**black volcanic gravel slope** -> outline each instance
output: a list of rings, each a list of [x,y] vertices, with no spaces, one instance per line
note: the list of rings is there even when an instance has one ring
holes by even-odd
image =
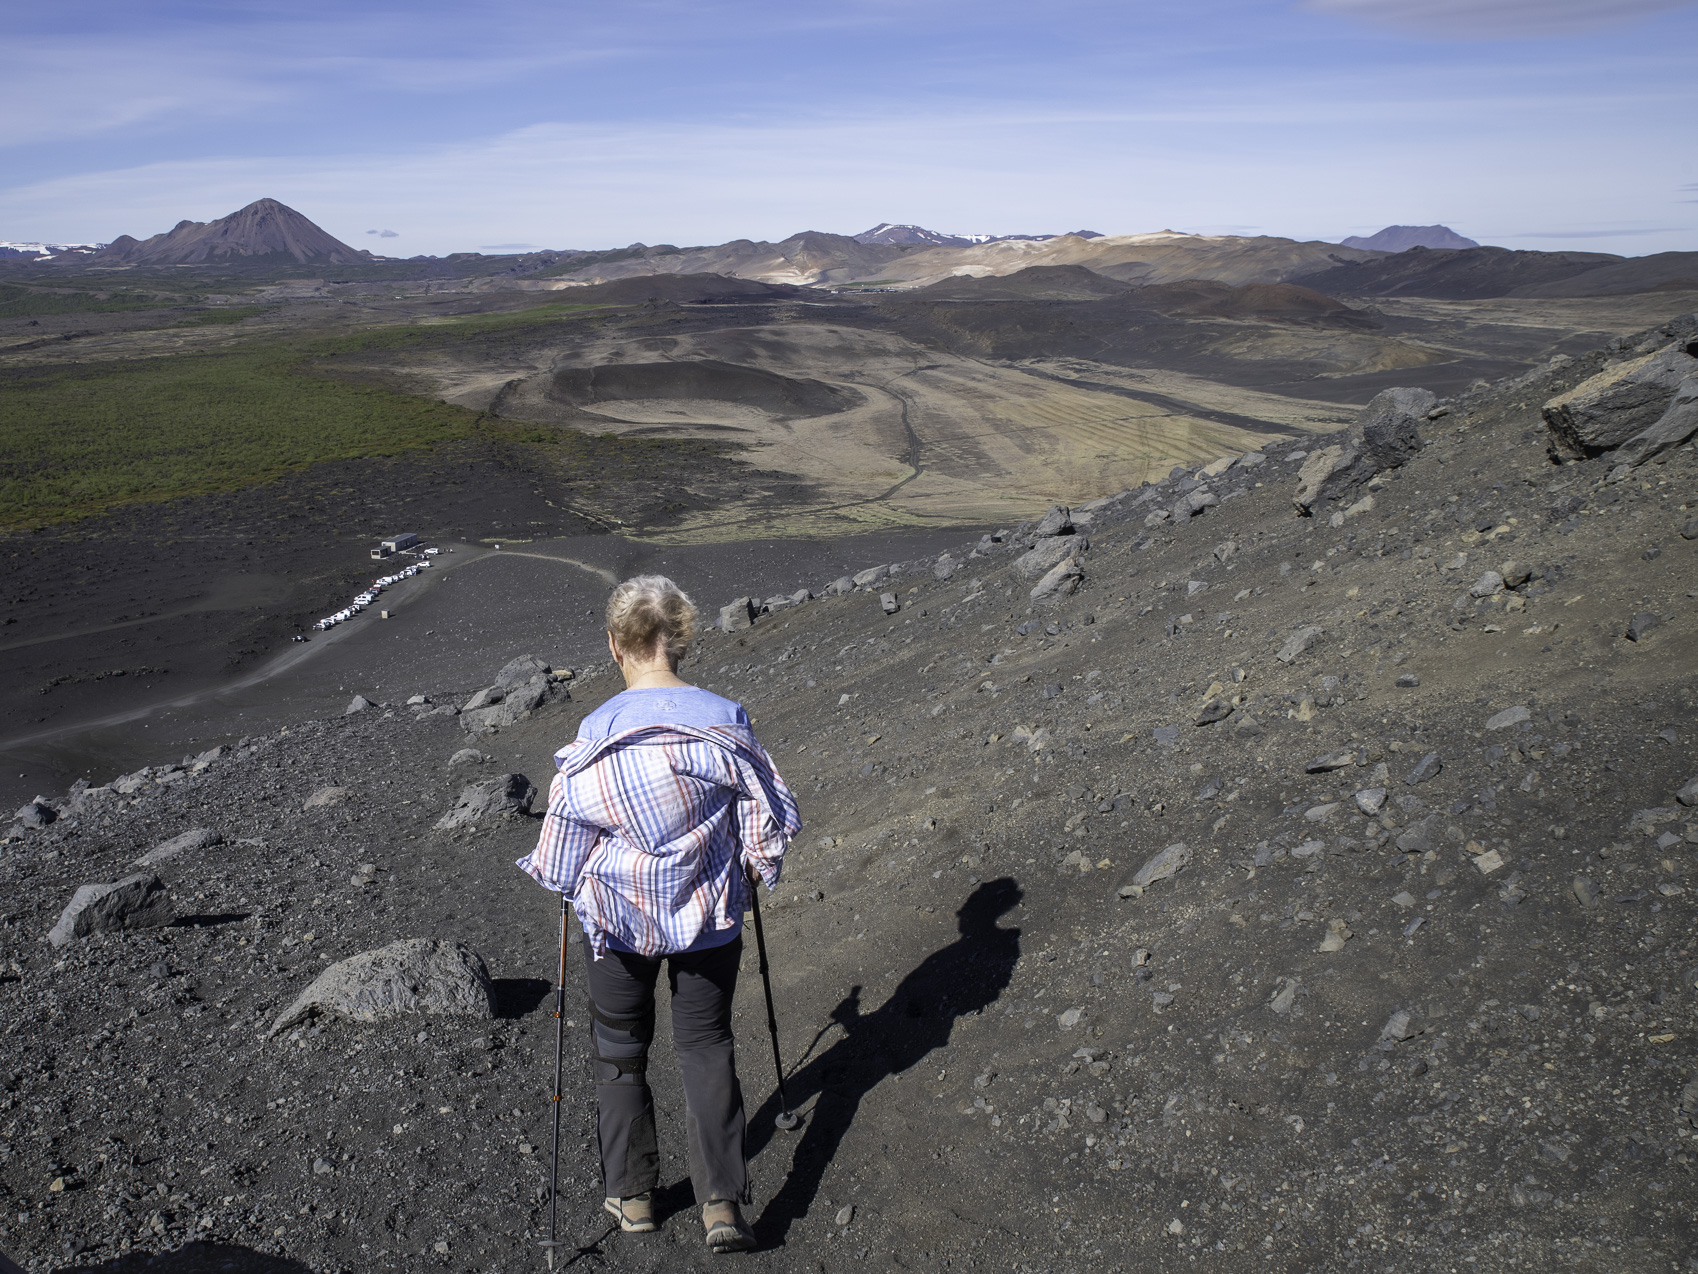
[[[806,826],[767,909],[783,1043],[804,1130],[779,1134],[753,973],[738,1008],[761,1247],[746,1264],[765,1270],[1680,1270],[1695,1261],[1698,813],[1675,799],[1698,771],[1692,444],[1611,485],[1600,461],[1554,468],[1546,457],[1537,404],[1603,365],[1602,352],[1448,401],[1420,453],[1338,524],[1295,516],[1293,447],[1201,480],[1221,502],[1185,525],[1144,525],[1199,477],[1182,475],[1091,510],[1080,591],[1040,608],[1013,564],[1032,527],[852,593],[762,615],[750,630],[701,638],[685,676],[742,700],[801,800]],[[466,733],[432,706],[376,708],[254,739],[200,769],[163,767],[43,829],[15,831],[0,857],[0,1246],[31,1269],[186,1269],[503,1271],[532,1267],[544,1221],[555,907],[511,866],[536,833],[524,816],[435,832],[464,782],[513,769],[544,783],[549,754],[616,685],[606,671],[570,681],[572,698],[472,744],[491,760],[449,770]],[[654,1071],[666,1159],[659,1235],[611,1234],[597,1196],[580,980],[574,966],[561,1209],[583,1268],[670,1271],[708,1266],[682,1162],[681,1103],[663,1026]],[[501,1017],[318,1023],[262,1042],[265,1027],[325,963],[405,937],[460,938],[481,951],[497,981]],[[182,920],[168,928],[92,938],[54,953],[40,940],[78,883],[115,879],[143,849],[194,826],[220,830],[228,843],[160,867]],[[1527,585],[1477,602],[1468,585],[1510,557],[1531,567]],[[1182,843],[1178,874],[1133,888],[1147,860]],[[463,685],[417,687],[447,705],[495,672],[468,666]],[[1276,655],[1304,627],[1321,633],[1288,664]]]

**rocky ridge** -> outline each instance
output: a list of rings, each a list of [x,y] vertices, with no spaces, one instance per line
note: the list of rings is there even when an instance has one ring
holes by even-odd
[[[1670,1269],[1692,1263],[1698,1118],[1694,589],[1698,457],[1689,438],[1651,455],[1551,448],[1560,405],[1686,347],[1692,318],[1446,401],[1395,392],[1345,433],[1234,456],[917,561],[733,601],[688,657],[687,678],[741,700],[800,798],[806,826],[768,913],[791,1094],[807,1115],[798,1138],[779,1141],[753,1001],[739,1009],[764,1267],[1064,1270],[1518,1268]],[[130,1269],[165,1251],[183,1268],[495,1270],[530,1262],[545,1212],[554,908],[511,864],[535,836],[531,783],[578,718],[617,688],[605,670],[560,679],[535,657],[496,678],[545,692],[519,714],[468,734],[472,686],[422,687],[415,703],[361,709],[32,804],[2,854],[0,1245],[31,1269]],[[477,958],[492,1015],[319,1016],[269,1028],[329,967],[412,938]],[[704,1263],[676,1138],[668,1143],[662,1234],[641,1242],[606,1231],[589,1150],[594,1094],[573,1037],[561,1213],[584,1253],[615,1269]],[[145,857],[173,906],[49,946],[43,940],[80,886],[125,880]],[[478,770],[512,768],[477,785],[500,797],[454,823]],[[659,1062],[663,1133],[682,1111],[668,1063]]]

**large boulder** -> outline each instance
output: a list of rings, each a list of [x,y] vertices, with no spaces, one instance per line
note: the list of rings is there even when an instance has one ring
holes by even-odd
[[[1352,495],[1378,472],[1377,463],[1359,440],[1352,440],[1311,451],[1298,472],[1299,490],[1293,501],[1300,514],[1307,516],[1322,512],[1330,502]]]
[[[1395,387],[1381,392],[1363,409],[1341,442],[1311,451],[1299,471],[1299,490],[1294,500],[1298,511],[1306,516],[1324,511],[1331,502],[1351,496],[1381,471],[1402,465],[1423,447],[1419,427],[1437,403],[1437,397],[1425,388]]]
[[[1698,432],[1698,377],[1690,377],[1681,383],[1662,415],[1650,426],[1621,445],[1606,458],[1619,465],[1636,466],[1673,447],[1678,446]]]
[[[268,1035],[273,1036],[321,1013],[359,1022],[372,1022],[405,1014],[458,1015],[487,1020],[494,1017],[493,986],[482,956],[462,942],[407,938],[328,966],[274,1022]]]
[[[1076,558],[1090,546],[1086,537],[1074,535],[1058,536],[1038,540],[1034,547],[1015,561],[1015,568],[1024,577],[1034,579],[1045,575],[1060,563]]]
[[[59,814],[44,797],[38,796],[17,811],[15,815],[17,822],[27,828],[36,829],[45,828],[55,821]]]
[[[163,884],[157,876],[149,872],[140,872],[111,883],[87,884],[79,887],[48,936],[49,941],[56,949],[96,932],[120,931],[159,927],[171,923],[175,911]]]
[[[1054,505],[1046,512],[1033,529],[1031,533],[1034,539],[1040,539],[1073,533],[1074,527],[1070,509],[1065,506]]]
[[[728,633],[738,632],[753,627],[753,613],[752,598],[745,596],[736,599],[719,610],[719,625],[722,630]]]
[[[1698,338],[1687,337],[1651,354],[1606,369],[1543,404],[1541,414],[1550,432],[1553,450],[1566,458],[1583,459],[1620,446],[1660,420],[1682,382],[1698,374]]]
[[[434,826],[439,830],[448,830],[507,815],[528,813],[538,790],[523,774],[510,773],[489,781],[465,786],[456,803]]]
[[[1418,428],[1437,404],[1437,396],[1424,388],[1395,387],[1380,392],[1359,414],[1355,427],[1360,432],[1364,449],[1380,468],[1396,468],[1412,458],[1423,446]]]
[[[491,687],[481,692],[468,703],[477,705],[462,710],[458,718],[463,729],[472,734],[491,733],[514,724],[545,704],[560,699],[569,698],[568,690],[544,671],[533,676],[530,680],[510,688]]]
[[[501,669],[493,683],[495,687],[505,690],[514,688],[531,681],[538,676],[545,676],[551,672],[550,665],[534,655],[525,655],[512,660]]]
[[[1083,581],[1084,573],[1077,557],[1067,557],[1049,570],[1029,592],[1031,602],[1040,603],[1060,600],[1074,593]]]

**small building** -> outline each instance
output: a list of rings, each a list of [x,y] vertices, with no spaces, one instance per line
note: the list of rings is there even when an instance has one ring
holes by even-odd
[[[419,534],[412,532],[403,532],[383,540],[378,547],[371,550],[371,559],[379,560],[419,545],[420,539]]]

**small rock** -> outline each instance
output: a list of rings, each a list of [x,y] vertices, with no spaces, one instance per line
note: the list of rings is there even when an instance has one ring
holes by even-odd
[[[846,575],[838,578],[826,586],[825,593],[830,596],[842,596],[854,591],[855,587],[853,578]]]
[[[1503,710],[1490,717],[1485,724],[1485,729],[1492,731],[1504,729],[1531,720],[1531,713],[1528,707],[1517,705]]]
[[[899,611],[900,605],[894,592],[883,592],[880,596],[880,600],[882,612],[887,615],[893,615]]]
[[[1531,577],[1531,568],[1525,564],[1515,560],[1505,561],[1499,569],[1499,573],[1505,586],[1512,589],[1517,588],[1526,583]]]
[[[1485,598],[1494,596],[1504,591],[1505,582],[1502,576],[1496,571],[1486,570],[1481,575],[1469,589],[1470,596],[1477,598]]]
[[[464,1015],[486,1020],[494,1017],[493,987],[482,957],[464,943],[424,939],[404,939],[332,964],[276,1019],[268,1034],[269,1038],[315,1015],[328,1014],[355,1021],[370,1022],[407,1013]]]
[[[883,581],[889,574],[889,565],[879,565],[857,573],[851,578],[856,588],[867,588]]]
[[[1323,822],[1341,807],[1339,802],[1330,802],[1308,808],[1304,813],[1304,820],[1312,822]]]
[[[1182,733],[1179,726],[1161,726],[1153,728],[1152,735],[1157,745],[1170,746],[1178,744]]]
[[[855,1205],[845,1205],[836,1212],[835,1223],[838,1227],[845,1227],[851,1224],[855,1215]]]
[[[1064,1030],[1069,1030],[1078,1025],[1083,1019],[1085,1015],[1085,1009],[1078,1007],[1073,1007],[1058,1015],[1056,1019],[1059,1027]]]
[[[1571,887],[1574,897],[1584,907],[1590,907],[1596,903],[1600,895],[1599,887],[1589,878],[1585,876],[1576,876],[1573,881]]]
[[[1397,677],[1394,684],[1399,688],[1418,688],[1421,683],[1419,676],[1413,673],[1403,673]]]
[[[1277,1014],[1287,1014],[1293,1006],[1300,986],[1296,979],[1287,979],[1270,1001],[1269,1007]]]
[[[1636,643],[1642,640],[1644,636],[1654,629],[1660,626],[1661,620],[1657,614],[1647,611],[1643,611],[1635,614],[1630,621],[1625,634],[1628,639]]]
[[[1415,906],[1417,901],[1413,895],[1406,890],[1393,895],[1391,901],[1396,905],[1406,909]]]
[[[427,706],[430,702],[427,696],[420,694],[416,694],[409,697],[406,701],[406,706],[412,707]]]
[[[1698,540],[1698,519],[1690,519],[1681,526],[1680,533],[1681,537],[1689,541]]]
[[[1306,626],[1300,628],[1290,636],[1275,657],[1281,662],[1289,664],[1312,648],[1323,634],[1323,630],[1313,626]]]
[[[221,833],[211,829],[199,828],[181,834],[158,844],[135,861],[136,866],[151,867],[183,855],[221,844],[224,838]]]
[[[1382,1028],[1379,1038],[1383,1041],[1396,1043],[1406,1041],[1424,1032],[1425,1026],[1410,1011],[1400,1009],[1394,1012]]]
[[[1682,788],[1677,791],[1675,798],[1680,805],[1691,807],[1698,806],[1698,777],[1693,777]]]
[[[1443,770],[1443,764],[1438,752],[1428,752],[1405,778],[1405,784],[1416,785],[1428,781],[1437,776]]]
[[[351,794],[350,789],[340,786],[327,786],[314,791],[303,804],[303,809],[307,810],[335,805],[349,798]]]
[[[54,948],[62,948],[74,940],[94,933],[159,927],[170,923],[175,911],[162,882],[153,873],[143,872],[127,876],[114,883],[88,884],[78,888],[47,937]]]
[[[1167,847],[1153,856],[1135,873],[1132,883],[1145,888],[1158,881],[1170,878],[1192,862],[1192,853],[1184,843],[1177,843]]]
[[[463,748],[456,751],[449,759],[447,763],[450,768],[465,765],[475,765],[484,763],[488,758],[479,750],[472,748]]]
[[[460,709],[462,713],[475,712],[502,703],[506,697],[506,689],[493,685],[482,688],[463,704]]]
[[[1305,768],[1306,773],[1315,773],[1328,772],[1354,765],[1357,761],[1357,754],[1355,748],[1344,748],[1327,754],[1308,763]]]
[[[1376,817],[1384,806],[1388,791],[1382,787],[1376,787],[1362,790],[1355,793],[1354,798],[1356,804],[1363,814]]]
[[[1474,864],[1482,874],[1489,875],[1493,872],[1502,868],[1505,864],[1500,852],[1495,848],[1475,857]]]
[[[314,1175],[332,1175],[335,1170],[333,1166],[321,1156],[313,1160],[312,1171]]]
[[[351,715],[366,711],[377,706],[375,702],[360,694],[356,694],[344,710],[344,715]]]
[[[1218,699],[1206,703],[1196,718],[1195,723],[1199,727],[1219,721],[1231,715],[1233,710],[1230,700],[1224,699]]]

